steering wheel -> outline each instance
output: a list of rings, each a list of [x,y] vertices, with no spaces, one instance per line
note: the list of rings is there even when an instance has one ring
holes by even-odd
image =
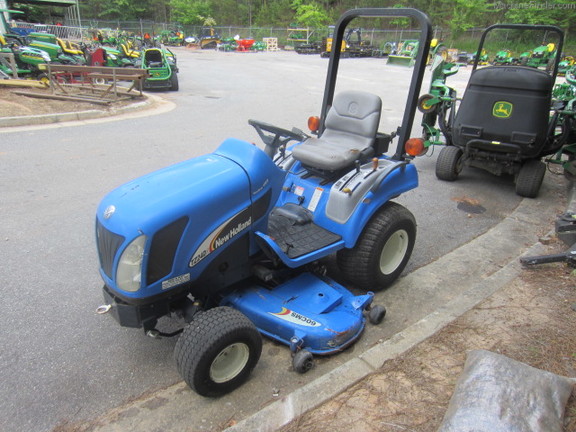
[[[286,145],[290,141],[303,141],[307,136],[302,132],[296,132],[285,129],[263,122],[251,119],[247,122],[252,126],[253,126],[264,143],[265,145],[265,153],[272,157],[273,157],[278,149]],[[268,135],[264,132],[270,133]]]

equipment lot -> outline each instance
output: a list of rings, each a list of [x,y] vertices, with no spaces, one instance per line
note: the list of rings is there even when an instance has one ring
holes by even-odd
[[[261,53],[231,53],[177,50],[180,72],[180,92],[155,94],[176,103],[175,110],[153,116],[144,112],[109,121],[85,122],[71,127],[60,125],[44,128],[3,130],[0,148],[0,183],[2,286],[0,378],[2,382],[2,431],[72,429],[102,416],[119,405],[170,387],[180,381],[172,358],[174,339],[152,340],[139,331],[121,328],[109,317],[96,316],[94,309],[102,303],[93,225],[96,205],[104,194],[117,185],[155,169],[210,151],[229,136],[260,142],[247,120],[253,118],[288,128],[295,126],[305,130],[307,116],[319,113],[327,63],[326,59],[287,52]],[[317,367],[305,376],[291,372],[289,350],[267,341],[261,359],[247,385],[218,400],[203,399],[179,384],[173,396],[182,408],[175,420],[185,422],[191,430],[219,430],[230,418],[241,419],[329,371],[436,310],[476,281],[486,278],[551,229],[555,216],[564,210],[565,180],[548,172],[538,199],[530,202],[530,213],[513,213],[521,201],[508,180],[472,170],[455,183],[439,182],[434,175],[435,155],[416,161],[421,185],[400,200],[415,214],[419,230],[408,273],[420,268],[421,280],[407,287],[403,279],[378,297],[390,313],[380,327],[369,327],[359,342],[346,352],[319,361]],[[362,88],[381,95],[384,105],[381,131],[389,132],[397,128],[404,102],[400,88],[407,69],[385,65],[382,59],[348,59],[342,67],[338,88]],[[494,238],[484,249],[470,252],[459,263],[427,275],[425,266],[490,230],[506,219],[510,228],[506,237]],[[465,83],[469,72],[465,68],[451,79]],[[446,279],[459,281],[454,286],[442,282]],[[130,419],[130,410],[122,413]]]

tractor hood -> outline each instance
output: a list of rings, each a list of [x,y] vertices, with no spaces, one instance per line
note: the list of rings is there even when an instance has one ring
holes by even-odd
[[[269,186],[275,186],[278,195],[285,173],[277,168],[266,154],[255,146],[239,140],[228,139],[214,153],[201,156],[176,164],[128,182],[109,193],[99,205],[97,216],[107,229],[130,238],[148,232],[164,222],[169,222],[183,216],[190,216],[196,218],[205,218],[207,213],[211,219],[224,209],[246,206],[252,200],[257,200]]]
[[[177,274],[200,273],[225,246],[251,229],[261,229],[271,208],[279,195],[284,174],[262,150],[246,142],[228,139],[214,153],[197,157],[160,170],[134,180],[114,190],[103,199],[97,210],[97,240],[101,265],[101,273],[108,285],[113,288],[119,256],[135,239],[144,236],[143,288],[149,291],[145,294],[139,291],[138,296],[147,296],[159,292],[160,288],[147,286]],[[158,261],[162,261],[162,270],[158,270]]]
[[[173,219],[199,211],[205,212],[219,204],[223,197],[230,198],[224,191],[233,189],[234,195],[243,194],[243,201],[248,198],[248,189],[247,178],[239,167],[230,160],[211,154],[176,164],[126,183],[110,193],[103,200],[98,209],[98,217],[105,226],[112,231],[131,238],[140,233],[149,233],[164,221],[168,222]],[[223,188],[215,193],[217,187]]]

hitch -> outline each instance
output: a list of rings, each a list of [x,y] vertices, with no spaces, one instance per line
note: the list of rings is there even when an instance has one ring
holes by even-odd
[[[566,212],[558,217],[555,224],[555,229],[559,238],[567,244],[571,244],[571,247],[563,253],[528,257],[521,257],[520,262],[525,266],[529,266],[548,263],[565,262],[572,267],[576,267],[576,214],[570,212]]]
[[[576,243],[571,246],[571,248],[567,251],[562,253],[546,255],[526,257],[521,257],[520,261],[523,265],[528,266],[536,265],[541,264],[559,262],[565,262],[572,267],[576,267]]]

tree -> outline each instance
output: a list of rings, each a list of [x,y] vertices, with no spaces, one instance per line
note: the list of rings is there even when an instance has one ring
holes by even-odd
[[[531,2],[526,4],[527,7],[522,7],[511,8],[506,11],[505,16],[506,22],[514,23],[535,24],[555,25],[561,27],[565,33],[565,40],[568,40],[568,36],[574,28],[576,21],[576,4],[561,0],[549,0],[543,3]]]
[[[265,1],[259,9],[254,19],[254,23],[259,26],[288,26],[294,13],[291,6],[292,0],[277,0],[275,1]]]
[[[213,16],[212,11],[211,2],[208,0],[170,0],[170,3],[172,20],[185,25],[203,25],[206,19]]]
[[[315,1],[304,3],[304,0],[292,0],[292,7],[295,11],[295,21],[299,24],[305,27],[318,28],[323,27],[328,24],[331,20],[328,13],[326,11],[320,4]]]
[[[105,19],[130,20],[141,18],[145,18],[148,7],[148,2],[138,2],[131,0],[102,0],[98,2],[97,17]]]
[[[448,22],[453,36],[456,37],[463,32],[471,28],[484,25],[488,14],[495,11],[491,9],[492,5],[485,0],[456,0],[452,2],[453,6],[451,16]]]

